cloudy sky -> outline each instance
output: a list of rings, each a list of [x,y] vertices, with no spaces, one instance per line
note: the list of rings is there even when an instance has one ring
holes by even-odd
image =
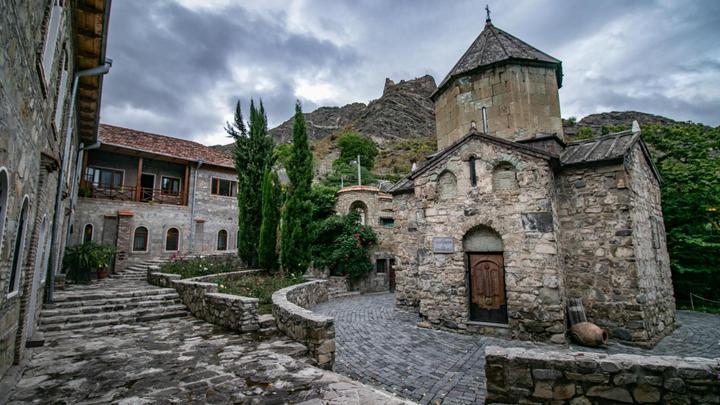
[[[236,100],[240,99],[246,112],[250,97],[263,99],[272,127],[291,116],[295,99],[300,99],[306,112],[325,105],[341,105],[357,101],[365,102],[381,96],[385,76],[397,81],[430,74],[439,82],[481,31],[485,21],[484,1],[474,0],[123,0],[112,2],[108,54],[115,62],[104,84],[102,122],[195,140],[207,144],[228,143],[222,127],[231,117]],[[493,24],[563,61],[564,81],[560,94],[563,118],[613,110],[636,110],[720,126],[720,1],[620,0],[519,0],[507,1],[491,0]]]

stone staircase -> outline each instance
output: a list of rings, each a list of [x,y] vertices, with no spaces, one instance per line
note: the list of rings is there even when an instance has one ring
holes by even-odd
[[[45,304],[40,315],[40,330],[46,336],[63,332],[157,320],[162,319],[189,316],[189,311],[181,302],[174,288],[161,288],[150,285],[146,281],[147,267],[160,263],[154,260],[132,265],[124,271],[106,279],[96,281],[89,285],[67,285],[65,290],[55,292],[54,304]]]

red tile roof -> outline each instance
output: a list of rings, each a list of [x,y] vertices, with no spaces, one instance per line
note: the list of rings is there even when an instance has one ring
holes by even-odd
[[[206,164],[230,168],[234,168],[234,162],[224,154],[199,143],[172,137],[104,124],[100,124],[99,128],[98,139],[104,144],[159,155],[171,157],[195,162],[202,161]]]

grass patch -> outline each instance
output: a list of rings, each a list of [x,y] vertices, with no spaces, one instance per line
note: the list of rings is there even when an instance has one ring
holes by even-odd
[[[276,291],[286,287],[301,283],[304,281],[301,273],[285,275],[273,274],[264,274],[260,273],[246,276],[239,279],[230,281],[220,280],[218,282],[220,292],[259,299],[258,314],[267,314],[271,313],[272,307],[272,294]]]

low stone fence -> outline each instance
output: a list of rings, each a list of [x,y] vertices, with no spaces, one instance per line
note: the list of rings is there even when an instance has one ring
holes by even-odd
[[[229,294],[219,293],[217,284],[207,281],[220,279],[233,280],[258,271],[259,270],[248,270],[203,276],[187,279],[180,279],[180,275],[156,272],[149,269],[147,279],[149,283],[158,286],[175,288],[181,300],[188,308],[195,317],[237,332],[251,332],[259,329],[259,323],[257,311],[258,299]]]
[[[500,403],[533,403],[542,404],[569,403],[575,405],[617,403],[715,404],[720,403],[720,359],[684,358],[664,356],[610,355],[591,353],[570,353],[512,348],[488,347],[486,351],[487,404]]]
[[[328,300],[328,289],[326,280],[315,280],[292,286],[276,291],[272,297],[272,310],[278,329],[294,340],[305,344],[308,348],[309,356],[318,367],[329,369],[333,369],[335,358],[335,327],[333,318],[317,314],[307,309],[313,306]]]

